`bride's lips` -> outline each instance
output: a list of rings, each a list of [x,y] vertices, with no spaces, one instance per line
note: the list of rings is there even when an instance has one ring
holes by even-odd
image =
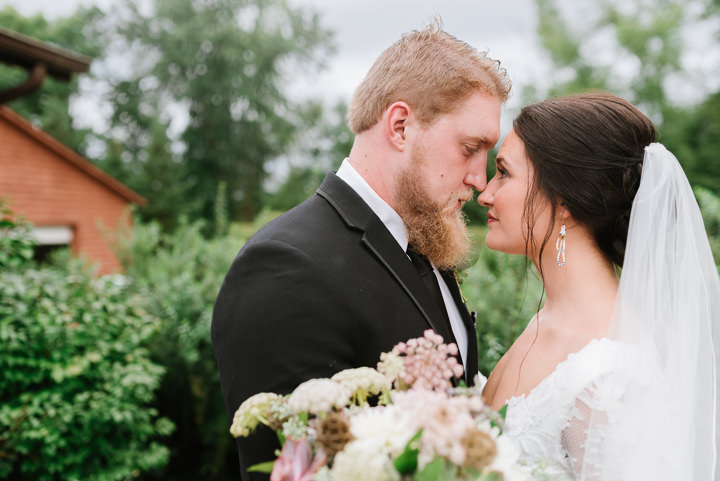
[[[496,222],[497,222],[497,220],[494,216],[489,213],[488,214],[488,224],[490,224]]]

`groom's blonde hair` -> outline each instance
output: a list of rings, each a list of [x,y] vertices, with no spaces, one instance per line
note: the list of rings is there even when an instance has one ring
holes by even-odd
[[[356,134],[366,131],[378,122],[387,107],[397,101],[403,101],[410,105],[421,124],[428,125],[440,114],[450,112],[475,92],[485,93],[504,102],[507,98],[512,85],[499,61],[487,57],[486,52],[482,52],[442,30],[442,23],[437,17],[426,28],[406,33],[380,55],[354,93],[348,112],[348,120],[351,130]]]

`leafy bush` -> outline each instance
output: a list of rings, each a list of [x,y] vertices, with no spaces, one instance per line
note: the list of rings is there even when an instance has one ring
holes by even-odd
[[[57,268],[20,268],[0,274],[0,434],[0,476],[20,480],[125,480],[166,464],[169,452],[157,440],[172,431],[172,424],[147,405],[153,398],[163,372],[161,367],[151,362],[145,344],[158,328],[158,321],[143,310],[137,297],[129,294],[118,278],[95,279],[74,263],[65,270]]]
[[[459,275],[461,282],[461,289],[467,300],[468,307],[477,312],[477,330],[479,354],[479,368],[481,373],[488,376],[497,362],[521,332],[539,308],[542,287],[532,267],[523,256],[509,255],[493,251],[484,245],[485,230],[479,230],[474,237],[478,238],[479,257],[477,262]]]
[[[158,222],[136,223],[130,236],[119,245],[119,255],[131,282],[130,289],[144,298],[146,310],[162,320],[159,330],[153,338],[151,352],[153,360],[165,367],[166,371],[154,405],[162,415],[169,417],[178,428],[167,443],[171,453],[171,461],[158,479],[224,479],[237,476],[238,464],[234,440],[229,434],[229,426],[210,338],[210,328],[213,305],[227,269],[247,237],[257,229],[257,225],[232,225],[228,234],[207,239],[203,236],[204,223],[181,220],[173,233],[164,232]]]
[[[720,263],[720,198],[709,190],[703,188],[697,187],[694,192],[701,209],[706,231],[709,237],[710,244],[716,265]]]
[[[29,262],[33,257],[33,250],[34,242],[31,238],[30,233],[30,225],[21,218],[16,217],[4,201],[0,198],[0,271],[5,271],[8,269],[17,268]]]

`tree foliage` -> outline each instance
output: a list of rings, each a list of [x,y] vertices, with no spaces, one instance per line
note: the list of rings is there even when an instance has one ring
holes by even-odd
[[[637,105],[654,120],[659,129],[659,140],[677,155],[692,183],[720,193],[720,159],[717,154],[720,150],[720,92],[710,92],[697,103],[679,103],[672,98],[673,86],[707,83],[694,72],[684,70],[683,58],[688,48],[685,41],[687,31],[712,19],[720,20],[717,0],[646,0],[632,3],[604,0],[590,4],[570,4],[557,0],[537,0],[539,17],[538,36],[553,65],[551,96],[595,89],[607,90],[623,96]]]
[[[699,105],[680,108],[667,114],[661,128],[661,136],[660,140],[672,150],[680,161],[693,186],[704,187],[719,195],[720,190],[720,91],[711,95]]]
[[[299,74],[318,68],[329,51],[329,33],[322,28],[317,13],[292,6],[286,0],[226,0],[206,1],[184,0],[154,0],[144,5],[128,0],[115,10],[118,40],[135,59],[126,78],[115,84],[108,97],[113,109],[113,132],[130,142],[115,143],[105,166],[148,198],[155,209],[211,219],[220,181],[226,185],[228,214],[231,219],[251,219],[261,210],[267,162],[283,153],[290,146],[305,115],[304,107],[286,96],[284,88],[290,73]],[[168,126],[180,132],[170,143],[167,138]]]
[[[288,172],[281,184],[277,187],[271,186],[264,204],[270,210],[286,211],[313,195],[325,177],[329,170],[337,170],[342,162],[348,155],[351,149],[354,137],[347,124],[345,117],[348,105],[344,102],[340,102],[329,108],[324,107],[320,102],[307,105],[305,120],[302,131],[289,154],[284,159],[288,167]]]
[[[538,33],[541,44],[548,54],[553,65],[553,83],[549,94],[556,95],[592,89],[610,90],[626,97],[645,108],[650,114],[662,115],[668,107],[666,80],[672,74],[679,72],[682,67],[680,61],[684,48],[682,29],[688,21],[686,2],[682,0],[648,0],[631,4],[605,0],[589,4],[575,4],[571,7],[556,0],[537,0],[538,12]]]

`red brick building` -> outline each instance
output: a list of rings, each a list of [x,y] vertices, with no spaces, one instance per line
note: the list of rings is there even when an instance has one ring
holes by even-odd
[[[119,272],[120,265],[113,252],[112,243],[118,228],[129,227],[131,220],[129,209],[132,204],[144,204],[144,199],[60,142],[36,127],[6,106],[0,105],[0,198],[6,201],[13,212],[22,216],[34,224],[39,254],[58,246],[69,246],[73,252],[97,265],[99,274]],[[21,67],[28,71],[28,79],[20,85],[0,92],[0,104],[37,90],[47,75],[63,80],[69,80],[73,74],[88,71],[90,59],[19,34],[0,28],[0,62]]]
[[[130,225],[129,206],[134,203],[141,205],[144,201],[140,196],[8,108],[3,106],[0,110],[0,194],[8,203],[11,210],[22,215],[34,224],[36,237],[41,246],[69,245],[75,254],[98,264],[98,274],[117,272],[121,269],[112,249],[112,238],[118,227]]]

